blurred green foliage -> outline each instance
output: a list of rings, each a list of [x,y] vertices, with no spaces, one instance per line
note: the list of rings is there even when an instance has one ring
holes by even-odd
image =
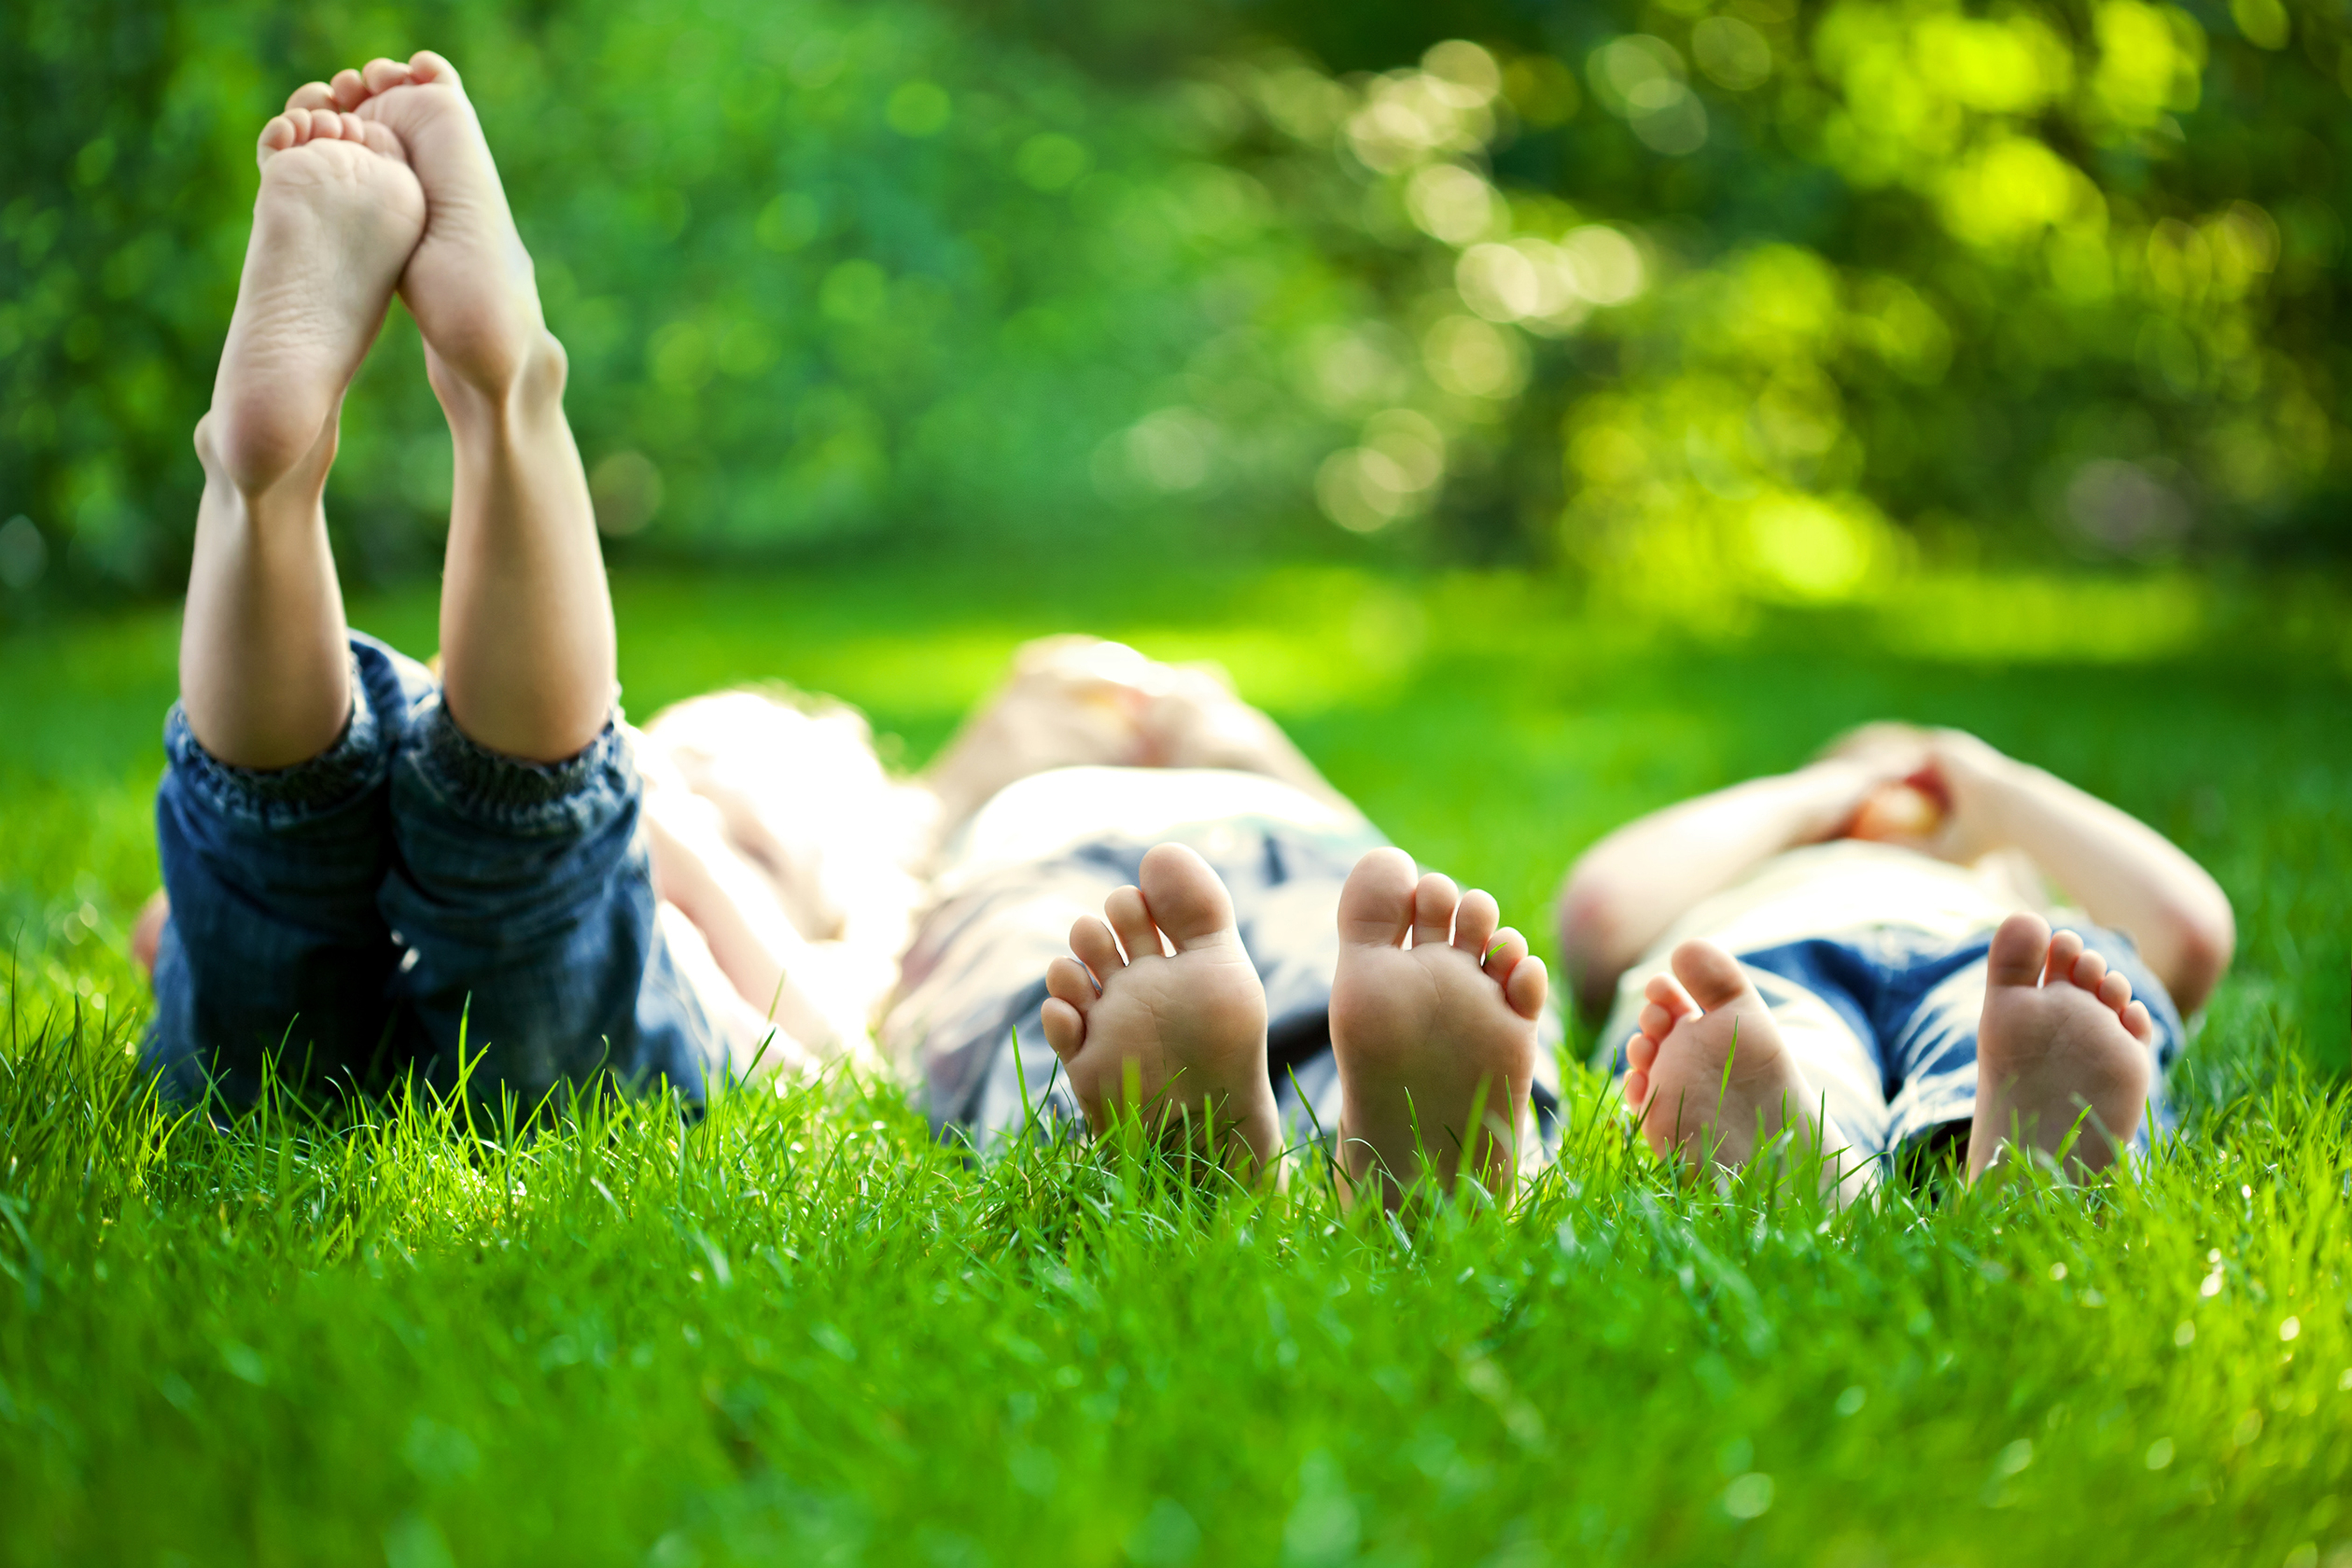
[[[571,400],[605,526],[629,550],[706,554],[902,538],[929,548],[1093,547],[1153,531],[1204,552],[1329,551],[1351,530],[1410,557],[1568,563],[1633,604],[1715,625],[1767,602],[1880,601],[1916,571],[2054,555],[2113,561],[2341,559],[2352,483],[2352,367],[2338,321],[2352,266],[2352,9],[2326,3],[2046,0],[1975,11],[1941,0],[1613,0],[1570,9],[1495,0],[1069,5],[1066,0],[520,1],[409,10],[177,3],[15,5],[0,16],[0,117],[13,151],[0,195],[0,605],[86,585],[169,586],[184,555],[198,475],[185,447],[226,322],[253,180],[248,137],[289,86],[342,64],[432,41],[468,72],[575,368]],[[446,440],[399,315],[352,396],[330,507],[352,571],[383,577],[430,565],[449,483]]]
[[[938,537],[1061,539],[1111,490],[1276,497],[1313,526],[1302,475],[1342,433],[1279,389],[1288,342],[1361,313],[1353,286],[1279,219],[1258,189],[1219,166],[1184,94],[1113,89],[1018,42],[996,42],[936,8],[901,3],[507,4],[425,8],[398,21],[371,7],[227,3],[76,4],[0,12],[0,105],[12,153],[0,204],[0,517],[17,514],[15,577],[167,586],[179,570],[200,480],[187,435],[206,405],[257,184],[251,138],[294,85],[431,40],[458,62],[481,109],[573,369],[569,400],[607,531],[705,551],[898,530]],[[447,438],[398,311],[350,400],[329,503],[349,569],[377,576],[430,564],[451,481]],[[1104,440],[1187,398],[1171,382],[1213,364],[1232,427],[1211,467],[1203,420],[1173,414],[1104,454]]]

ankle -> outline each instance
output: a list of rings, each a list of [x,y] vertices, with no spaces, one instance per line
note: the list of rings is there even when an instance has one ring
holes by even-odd
[[[209,490],[247,514],[281,510],[289,500],[306,517],[317,508],[338,446],[339,419],[331,416],[304,447],[278,423],[217,403],[199,421],[191,438]]]
[[[442,354],[426,344],[427,374],[455,434],[490,433],[551,412],[559,413],[568,376],[568,358],[560,342],[543,326],[535,326],[512,342],[487,345],[461,356]]]

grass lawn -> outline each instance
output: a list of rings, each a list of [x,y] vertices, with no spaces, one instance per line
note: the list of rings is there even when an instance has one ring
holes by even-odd
[[[139,1098],[127,1057],[144,1001],[122,934],[155,875],[148,824],[177,618],[153,612],[0,639],[0,921],[15,948],[0,1045],[0,1559],[31,1563],[1975,1563],[2148,1562],[2352,1565],[2351,1103],[2344,1088],[2352,893],[2352,600],[2316,587],[1943,580],[1866,610],[1773,614],[1688,632],[1642,624],[1515,577],[1398,582],[1310,569],[1103,588],[1076,567],[1044,581],[913,572],[779,579],[622,578],[624,675],[634,712],[722,682],[780,677],[857,701],[912,764],[930,752],[1024,636],[1083,626],[1174,657],[1215,657],[1401,844],[1499,898],[1531,930],[1572,855],[1628,815],[1802,757],[1834,728],[1888,713],[1967,726],[2147,817],[2213,868],[2238,905],[2241,953],[2175,1086],[2189,1129],[2136,1177],[2089,1194],[2032,1190],[1847,1212],[1679,1189],[1626,1145],[1597,1079],[1578,1069],[1570,1157],[1508,1215],[1460,1209],[1413,1234],[1343,1221],[1310,1171],[1284,1197],[1201,1196],[1115,1154],[1031,1147],[982,1170],[947,1157],[892,1090],[736,1096],[690,1131],[656,1104],[528,1140],[466,1136],[428,1107],[382,1105],[360,1126],[176,1126]],[[433,638],[429,596],[355,605],[358,621],[422,653]]]

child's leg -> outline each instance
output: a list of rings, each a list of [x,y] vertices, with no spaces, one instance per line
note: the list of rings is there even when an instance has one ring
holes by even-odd
[[[259,143],[262,181],[237,302],[216,379],[212,410],[197,427],[195,444],[205,472],[182,641],[182,696],[194,737],[218,762],[243,768],[282,769],[324,752],[342,731],[351,712],[346,629],[321,505],[344,391],[379,329],[394,284],[422,233],[425,198],[394,136],[348,115],[293,110],[268,121]]]
[[[374,903],[389,853],[383,785],[416,668],[346,634],[320,506],[344,387],[366,352],[422,225],[424,200],[394,137],[348,116],[293,111],[272,120],[261,136],[262,183],[238,300],[209,413],[196,435],[206,474],[183,637],[183,701],[166,727],[171,764],[156,803],[159,850],[172,907],[155,949],[156,1008],[145,1058],[184,1097],[216,1079],[233,1103],[251,1099],[264,1057],[277,1053],[289,1076],[359,1072],[385,1037],[385,983],[398,956]]]
[[[607,724],[614,695],[615,635],[585,473],[561,404],[567,367],[561,346],[546,330],[531,270],[476,114],[449,63],[427,50],[405,64],[383,59],[302,89],[296,100],[356,111],[364,121],[391,127],[409,151],[428,205],[426,230],[400,281],[426,345],[428,371],[451,427],[457,466],[440,624],[445,701],[463,733],[488,750],[531,762],[553,762],[582,752]]]

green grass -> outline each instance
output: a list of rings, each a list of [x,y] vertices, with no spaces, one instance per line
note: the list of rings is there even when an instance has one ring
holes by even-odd
[[[2339,595],[1951,581],[1866,611],[1769,615],[1709,639],[1655,629],[1514,577],[1400,583],[1311,571],[1101,590],[1075,567],[1065,578],[625,579],[619,586],[633,712],[726,680],[782,677],[858,701],[911,763],[934,749],[1022,636],[1084,626],[1171,656],[1220,658],[1400,843],[1497,895],[1530,928],[1572,854],[1631,813],[1801,757],[1833,728],[1883,713],[1965,724],[2146,816],[2214,868],[2239,908],[2242,952],[2177,1082],[2189,1127],[2138,1179],[2090,1194],[2036,1191],[1853,1212],[1677,1189],[1626,1147],[1594,1078],[1577,1071],[1570,1157],[1510,1215],[1464,1208],[1411,1236],[1343,1220],[1311,1175],[1274,1198],[1186,1192],[1148,1163],[1040,1147],[977,1171],[937,1150],[896,1094],[851,1088],[730,1100],[685,1132],[667,1106],[591,1107],[566,1131],[522,1141],[402,1104],[332,1127],[259,1117],[222,1131],[159,1116],[127,1071],[142,993],[121,952],[121,931],[154,878],[146,819],[176,628],[156,613],[0,642],[0,919],[16,949],[0,1050],[0,1558],[23,1563],[1941,1563],[2147,1561],[2308,1565],[2352,1552],[2352,1320],[2347,1320],[2347,931],[2352,931],[2352,713]],[[433,606],[415,596],[354,607],[360,622],[421,650]]]

